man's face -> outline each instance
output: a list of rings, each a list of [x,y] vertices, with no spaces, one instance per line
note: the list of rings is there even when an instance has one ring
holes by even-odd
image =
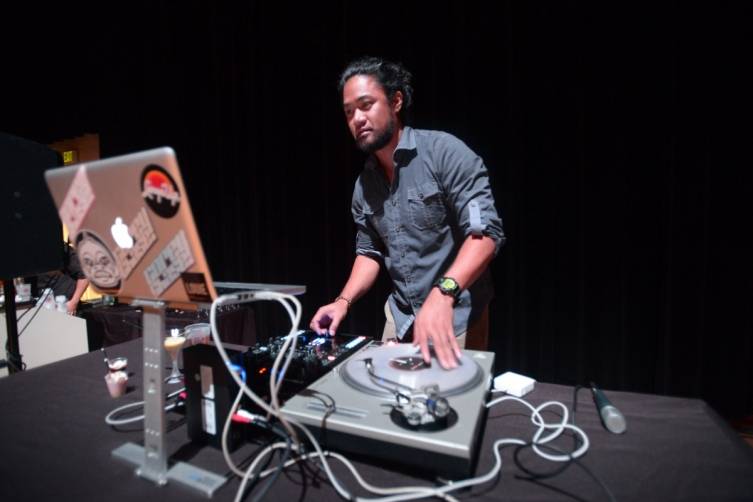
[[[383,89],[372,76],[356,75],[347,80],[343,89],[343,107],[349,128],[359,148],[366,153],[374,153],[387,145],[394,134],[397,114],[402,103],[400,94],[390,103]]]

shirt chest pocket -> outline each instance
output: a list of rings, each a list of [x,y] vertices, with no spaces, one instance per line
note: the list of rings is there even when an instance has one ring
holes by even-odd
[[[383,206],[379,206],[375,205],[373,206],[366,204],[362,210],[370,226],[376,231],[380,238],[386,242],[389,236],[388,228],[388,224],[385,218],[385,214]]]
[[[416,188],[412,188],[407,191],[408,204],[411,221],[415,227],[421,230],[426,230],[438,227],[443,223],[446,213],[442,194],[438,186],[432,182],[428,182],[420,185]]]

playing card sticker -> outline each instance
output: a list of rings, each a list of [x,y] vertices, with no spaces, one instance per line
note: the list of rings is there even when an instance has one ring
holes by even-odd
[[[112,253],[101,238],[93,232],[89,230],[82,230],[76,235],[75,242],[75,246],[82,269],[85,275],[96,288],[103,292],[116,292],[120,289],[121,283],[121,279],[116,260]]]
[[[59,213],[61,220],[67,227],[70,235],[75,235],[80,227],[85,217],[95,200],[95,196],[89,180],[86,174],[85,165],[81,165],[78,169],[76,173],[60,208]]]
[[[181,230],[160,253],[144,272],[145,279],[156,299],[176,281],[184,271],[194,264],[194,258],[192,254],[183,230]]]
[[[148,215],[146,209],[142,208],[127,228],[127,234],[131,241],[131,247],[119,247],[114,250],[118,260],[118,264],[122,278],[127,279],[138,264],[157,239],[157,237]]]
[[[163,218],[171,218],[178,212],[180,205],[180,194],[177,185],[173,179],[165,169],[155,164],[151,164],[146,167],[142,173],[141,184],[142,196],[150,209],[159,216]]]

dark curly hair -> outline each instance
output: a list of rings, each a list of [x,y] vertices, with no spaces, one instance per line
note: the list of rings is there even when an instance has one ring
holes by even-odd
[[[412,75],[402,64],[375,57],[367,56],[355,60],[348,64],[339,79],[338,89],[341,96],[346,82],[352,77],[358,75],[365,75],[373,77],[381,85],[388,99],[391,100],[399,90],[403,97],[403,105],[399,115],[401,120],[405,121],[407,109],[411,106],[413,93],[412,80]]]

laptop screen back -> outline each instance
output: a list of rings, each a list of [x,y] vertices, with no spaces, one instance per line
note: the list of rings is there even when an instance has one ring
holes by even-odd
[[[208,265],[200,241],[175,153],[170,147],[165,147],[46,171],[45,178],[61,219],[67,227],[85,274],[95,289],[126,301],[135,299],[162,300],[174,307],[189,308],[196,304],[209,304],[216,295]]]

